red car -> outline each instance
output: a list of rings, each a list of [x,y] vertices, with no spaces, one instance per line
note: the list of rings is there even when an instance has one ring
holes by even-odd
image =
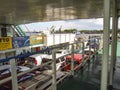
[[[83,59],[83,55],[81,54],[74,54],[74,70],[78,70],[80,67],[81,62]],[[65,61],[63,70],[66,71],[71,70],[71,63],[72,55],[68,55],[66,58],[66,63]],[[84,59],[86,59],[88,56],[89,55],[84,55]]]

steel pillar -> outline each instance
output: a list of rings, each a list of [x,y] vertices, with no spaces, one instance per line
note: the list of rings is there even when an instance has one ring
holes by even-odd
[[[53,45],[55,45],[55,35],[53,31]]]
[[[117,5],[116,0],[112,0],[113,4],[113,13],[112,11],[113,15],[112,30],[112,43],[111,54],[111,58],[110,71],[109,84],[109,85],[112,89],[113,79],[113,73],[115,68],[116,58],[117,44],[117,27],[118,23],[117,10]]]
[[[60,31],[59,42],[61,45],[61,33]]]
[[[82,56],[83,60],[81,61],[84,61],[84,57],[85,51],[84,52],[85,46],[83,41],[82,43]]]
[[[103,38],[103,52],[102,63],[102,67],[101,82],[101,90],[107,90],[107,82],[108,78],[107,80],[108,76],[108,65],[109,51],[109,37],[110,23],[110,0],[104,0],[104,27],[103,31],[104,29],[103,35],[104,33]]]
[[[89,36],[89,51],[91,51],[91,36]],[[91,52],[89,52],[89,59],[91,55]]]
[[[2,25],[4,26],[1,28],[1,36],[3,37],[7,37],[7,30],[6,25]]]
[[[116,15],[115,15],[115,19],[114,19],[115,21],[113,21],[114,23],[113,24],[115,25],[114,30],[115,30],[115,41],[116,41],[115,43],[115,48],[117,53],[117,30],[118,30],[118,19],[119,17],[118,17],[117,3],[116,3]],[[113,61],[113,67],[115,69],[115,66],[116,66],[116,57],[115,57],[115,60]],[[114,0],[113,0],[114,1]],[[117,2],[117,1],[116,2]],[[113,42],[114,43],[114,42]],[[114,47],[113,48],[114,48]],[[116,54],[116,53],[115,53]],[[115,56],[116,56],[116,55]]]
[[[74,75],[74,44],[72,44],[72,54],[71,67],[71,73],[73,77]]]
[[[18,90],[17,75],[16,68],[15,59],[11,59],[13,60],[10,60],[11,70],[12,82],[12,90]]]
[[[54,49],[52,52],[52,72],[53,70],[52,78],[53,76],[52,83],[52,90],[57,90],[56,77],[56,54]]]

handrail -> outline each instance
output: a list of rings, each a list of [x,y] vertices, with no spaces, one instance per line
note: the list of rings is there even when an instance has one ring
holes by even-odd
[[[0,59],[0,63],[8,61],[15,58],[15,59],[27,56],[33,55],[38,53],[42,53],[47,51],[50,50],[63,47],[67,47],[65,46],[61,46],[57,47],[48,48],[35,52],[29,53],[31,52],[20,55],[18,55],[11,57],[9,57],[4,59]],[[35,46],[27,46],[27,47],[23,47],[18,49],[24,49],[28,47],[28,48],[31,48]],[[10,49],[12,50],[7,50],[10,51],[15,51],[17,49]],[[1,52],[6,52],[4,51],[0,51]],[[36,47],[37,47],[37,46],[36,45]]]
[[[36,66],[31,69],[17,74],[17,77],[19,77],[26,74],[27,73],[31,72],[38,69],[39,68],[45,65],[49,65],[47,64],[52,63],[52,61],[50,61],[48,62],[38,66]],[[44,52],[46,50],[47,52],[47,49],[43,50],[39,52],[29,53],[28,54],[15,56],[14,58],[19,58],[20,57],[32,55],[37,53]],[[6,82],[11,80],[12,78],[12,76],[9,77],[0,81],[0,85]],[[89,57],[84,60],[84,59],[83,57],[83,62],[80,63],[80,66],[84,64],[85,64],[85,63],[87,60],[92,58],[92,56]],[[57,58],[56,59],[62,58],[67,56],[68,55],[72,54],[73,53],[71,50],[71,52]],[[49,48],[49,50],[57,49],[53,47],[54,48]],[[74,43],[68,44],[71,45],[78,43],[78,42]],[[10,58],[7,59],[9,60],[13,58],[14,57],[10,57]],[[72,71],[70,70],[69,74],[71,75]],[[79,51],[77,50],[73,51],[75,52]],[[96,50],[94,54],[96,54],[97,51]],[[60,47],[56,47],[58,48]],[[80,43],[81,43],[81,42],[80,41]],[[83,46],[84,46],[84,45],[83,44]],[[83,52],[83,54],[84,54],[84,53]],[[77,68],[77,67],[76,66],[76,68]],[[74,67],[74,69],[75,69],[75,68]],[[52,74],[53,74],[53,73],[52,72]],[[59,81],[60,83],[60,80]],[[57,81],[57,83],[58,83],[58,82]]]
[[[18,77],[26,74],[27,73],[31,72],[37,69],[50,63],[52,63],[52,61],[50,61],[48,62],[38,66],[36,66],[29,70],[27,70],[16,75],[18,76]],[[6,82],[11,80],[12,78],[12,76],[9,77],[0,81],[0,85]]]

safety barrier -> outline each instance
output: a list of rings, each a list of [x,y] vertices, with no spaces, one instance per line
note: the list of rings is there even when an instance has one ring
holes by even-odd
[[[56,90],[57,88],[57,84],[61,82],[62,82],[62,80],[69,76],[72,76],[70,75],[74,76],[75,72],[74,74],[75,69],[81,67],[85,65],[88,60],[90,60],[91,63],[93,58],[93,54],[95,56],[97,52],[97,50],[94,46],[94,52],[91,56],[90,51],[87,59],[86,57],[85,59],[84,55],[85,51],[84,53],[85,45],[84,47],[84,42],[77,42],[75,43],[69,44],[69,46],[72,45],[72,48],[70,52],[66,54],[63,55],[63,56],[56,58],[56,50],[60,48],[56,46],[57,47],[49,48],[49,50],[53,51],[52,52],[52,61],[50,61],[46,63],[42,64],[38,66],[36,66],[32,68],[31,69],[17,74],[16,71],[15,67],[16,69],[15,59],[18,58],[26,56],[26,57],[32,55],[43,52],[48,51],[48,49],[46,49],[42,51],[39,52],[29,53],[25,55],[20,55],[6,59],[1,60],[0,62],[10,61],[11,69],[11,76],[7,78],[0,81],[0,85],[11,80],[12,80],[12,89],[14,90],[18,90],[19,87],[19,89],[21,88],[18,84],[17,77],[19,77],[28,73],[36,70],[39,69],[39,68],[52,63],[52,70],[53,72],[49,75],[52,75],[52,79],[49,87],[47,87],[47,90],[51,89],[52,87],[52,90]],[[67,56],[70,55],[72,56],[71,62],[70,66],[71,64],[71,70],[66,71],[64,76],[60,78],[58,79],[60,80],[57,80],[56,75],[57,72],[63,68],[65,67],[60,67],[62,68],[57,71],[56,68],[56,60]],[[74,45],[76,44],[77,45],[79,43],[81,43],[79,47],[80,48],[82,48],[82,61],[78,66],[74,68],[74,54],[79,51],[81,51],[76,49],[75,49]],[[38,84],[39,84],[40,81],[37,82],[30,86],[26,88],[25,89],[25,90],[29,90],[32,87]],[[91,48],[89,44],[89,49],[91,52]]]

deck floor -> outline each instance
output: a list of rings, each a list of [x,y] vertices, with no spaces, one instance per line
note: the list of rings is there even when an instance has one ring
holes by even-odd
[[[101,70],[101,62],[102,56],[100,53],[97,58],[96,56],[96,61],[95,59],[94,63],[90,64],[86,69],[85,67],[83,71],[81,70],[76,73],[73,78],[66,80],[62,83],[63,84],[58,85],[58,90],[100,90],[100,86]],[[120,59],[120,56],[118,56],[117,59],[118,62],[116,66],[116,70],[115,72],[114,79],[113,83],[114,81],[113,87],[115,88],[112,90],[120,90],[120,61],[119,63]]]

